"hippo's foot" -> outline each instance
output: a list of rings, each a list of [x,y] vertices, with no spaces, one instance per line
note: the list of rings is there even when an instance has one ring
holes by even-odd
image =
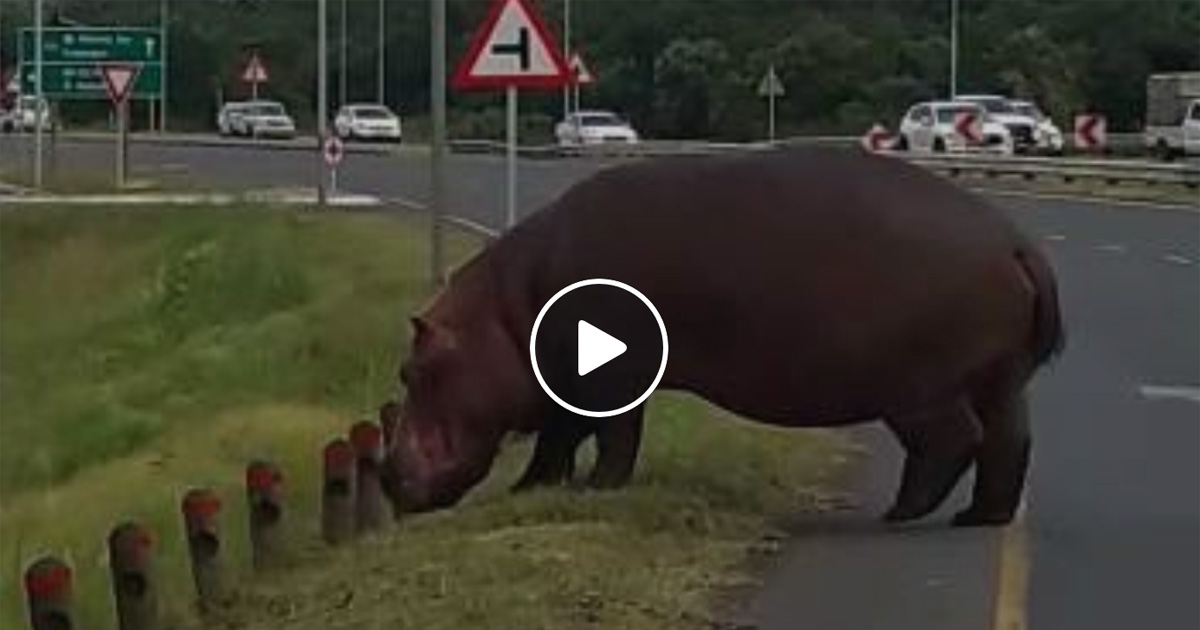
[[[1004,526],[1012,522],[1015,516],[1015,510],[982,508],[975,506],[971,506],[965,510],[958,512],[951,521],[954,527],[961,527]]]
[[[890,522],[902,522],[922,518],[938,508],[950,493],[972,462],[973,458],[971,453],[965,453],[951,460],[936,459],[931,457],[909,454],[905,462],[901,486],[894,504],[883,516],[883,520]]]

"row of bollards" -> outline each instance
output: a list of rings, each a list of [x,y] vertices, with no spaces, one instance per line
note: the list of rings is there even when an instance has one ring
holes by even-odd
[[[321,513],[321,536],[328,544],[341,544],[367,532],[380,530],[392,520],[391,508],[383,493],[380,474],[384,453],[384,440],[394,429],[397,406],[390,402],[381,407],[379,424],[365,420],[352,426],[348,438],[335,438],[324,447]],[[142,523],[124,522],[113,529],[108,538],[110,578],[119,630],[159,630],[159,592],[154,579],[154,536]],[[223,501],[214,490],[198,487],[185,493],[181,505],[187,547],[199,611],[203,614],[228,606],[234,592],[225,569],[220,522]],[[285,516],[282,472],[274,463],[254,460],[245,469],[245,485],[252,567],[259,572],[280,566],[286,555]],[[72,568],[55,556],[44,556],[27,567],[24,582],[31,630],[72,630],[78,627],[72,614]]]

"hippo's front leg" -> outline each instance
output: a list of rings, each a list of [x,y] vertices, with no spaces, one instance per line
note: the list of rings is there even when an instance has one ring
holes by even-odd
[[[571,479],[574,474],[576,452],[581,444],[591,433],[591,426],[583,422],[574,422],[572,418],[551,417],[537,434],[534,453],[524,472],[512,489],[518,491],[540,486],[562,485]]]
[[[589,486],[596,489],[608,489],[622,487],[628,483],[632,476],[639,453],[643,427],[644,403],[621,415],[597,420],[595,429],[597,440],[597,453],[596,462],[588,481]]]

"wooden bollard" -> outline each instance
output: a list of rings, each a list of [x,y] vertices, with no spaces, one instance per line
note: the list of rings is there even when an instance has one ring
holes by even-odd
[[[222,505],[219,496],[210,489],[200,488],[189,491],[185,496],[182,503],[186,537],[192,571],[200,609],[206,611],[226,603],[226,592],[221,555],[221,544],[219,518]]]
[[[362,421],[355,424],[350,430],[350,440],[355,450],[357,474],[356,521],[357,531],[361,533],[381,529],[389,522],[389,507],[384,498],[380,476],[380,471],[383,454],[383,438],[381,429],[377,424],[367,421]]]
[[[56,557],[48,556],[38,560],[27,568],[24,578],[30,625],[33,630],[71,630],[75,628],[72,613],[72,571],[66,563]]]
[[[247,466],[245,478],[252,560],[255,569],[262,570],[279,564],[284,554],[282,475],[278,467],[272,463],[261,461],[254,461]]]
[[[328,443],[323,452],[322,523],[322,536],[328,544],[338,544],[352,539],[355,533],[356,457],[352,445],[344,438],[337,438]]]
[[[113,529],[108,539],[109,559],[112,586],[119,630],[154,630],[158,628],[158,595],[152,572],[153,539],[149,530],[137,523],[126,522]]]

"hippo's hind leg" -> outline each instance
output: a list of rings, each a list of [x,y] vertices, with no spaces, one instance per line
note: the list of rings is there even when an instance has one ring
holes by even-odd
[[[907,521],[923,517],[936,509],[947,497],[970,465],[980,439],[980,425],[968,401],[963,397],[948,403],[917,412],[888,417],[885,422],[902,444],[906,453],[901,483],[892,507],[885,514],[883,519],[893,522]]]
[[[596,489],[608,489],[621,487],[627,484],[633,474],[640,447],[643,425],[644,405],[640,405],[624,414],[598,420],[596,428],[597,448],[596,462],[588,481],[589,486]]]
[[[977,454],[975,482],[971,506],[955,516],[954,524],[959,526],[1004,525],[1012,520],[1020,504],[1030,458],[1031,438],[1027,404],[1022,388],[1001,388],[1001,391],[990,391],[976,397],[973,402],[983,426],[983,440]]]
[[[537,434],[534,452],[523,474],[513,487],[514,492],[538,486],[560,485],[570,480],[574,476],[576,453],[583,440],[591,434],[593,427],[586,419],[566,417],[562,414],[556,414]]]

